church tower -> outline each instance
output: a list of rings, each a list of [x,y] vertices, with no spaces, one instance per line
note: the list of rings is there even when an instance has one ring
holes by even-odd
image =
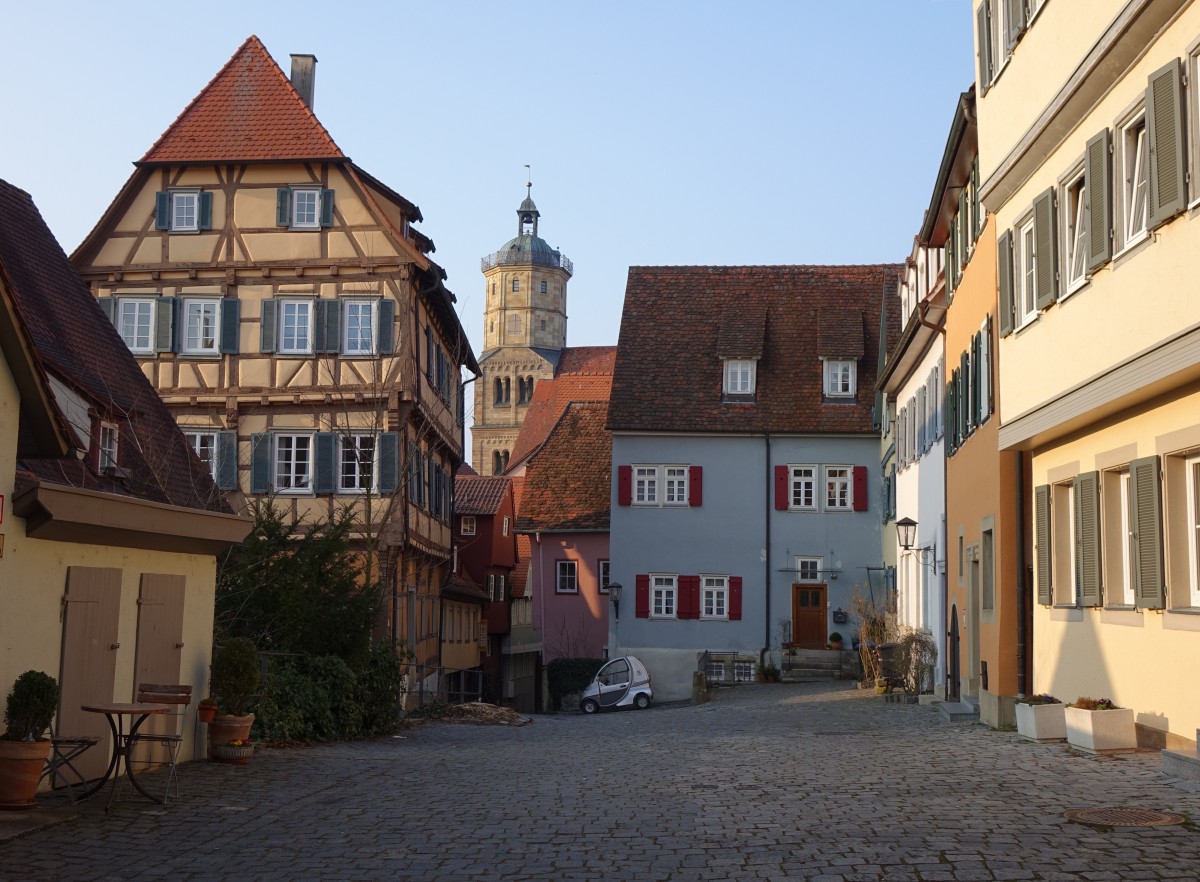
[[[566,344],[566,303],[568,282],[573,273],[572,262],[538,236],[539,212],[531,197],[531,183],[527,183],[527,194],[517,210],[518,222],[517,236],[481,261],[485,281],[484,350],[480,363],[483,373],[475,385],[474,423],[472,427],[472,465],[482,475],[503,473],[538,381],[552,378]]]

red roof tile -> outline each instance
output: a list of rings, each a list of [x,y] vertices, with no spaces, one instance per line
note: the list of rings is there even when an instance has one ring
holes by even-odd
[[[617,351],[616,346],[596,346],[592,347],[569,347],[563,350],[555,373],[556,377],[567,373],[582,374],[602,374],[609,375],[613,373]]]
[[[571,402],[542,447],[528,465],[522,502],[517,519],[517,530],[521,532],[544,531],[586,531],[607,532],[609,528],[611,487],[611,436],[604,428],[607,415],[607,404],[592,402]]]
[[[251,36],[160,137],[138,164],[213,162],[314,160],[346,160],[345,156],[256,36]]]
[[[496,515],[501,504],[511,485],[511,479],[499,476],[464,475],[460,473],[455,479],[455,514],[468,515]]]
[[[870,433],[879,347],[881,294],[885,285],[895,286],[896,265],[859,266],[683,267],[630,267],[608,421],[609,430],[847,433]],[[722,322],[729,306],[743,302],[762,303],[766,308],[765,343],[757,371],[755,402],[722,402],[723,366],[717,351]],[[862,355],[857,364],[857,397],[852,403],[824,401],[820,338],[848,345],[862,339]],[[889,335],[894,334],[895,317],[889,315]]]
[[[530,536],[526,534],[517,534],[517,562],[511,574],[511,581],[512,597],[525,598],[528,580],[532,545]]]
[[[568,374],[559,376],[552,380],[543,380],[535,386],[534,397],[526,413],[510,458],[510,468],[516,467],[542,445],[568,405],[574,401],[607,402],[611,391],[611,375]]]

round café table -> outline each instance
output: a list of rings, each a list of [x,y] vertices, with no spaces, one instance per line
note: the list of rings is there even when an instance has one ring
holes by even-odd
[[[125,703],[100,703],[83,705],[82,710],[86,712],[104,714],[113,736],[113,750],[111,760],[103,778],[85,794],[84,798],[98,792],[106,782],[112,781],[106,812],[111,805],[116,789],[122,759],[124,760],[126,777],[136,790],[148,799],[161,805],[166,797],[157,797],[144,789],[137,779],[130,762],[131,754],[139,728],[149,716],[170,712],[171,705],[140,702]],[[130,723],[127,733],[125,727],[127,718]]]

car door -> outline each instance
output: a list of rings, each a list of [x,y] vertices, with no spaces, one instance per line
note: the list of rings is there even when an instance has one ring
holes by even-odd
[[[619,703],[628,693],[630,685],[631,675],[630,665],[625,658],[617,658],[604,665],[597,674],[597,679],[599,686],[598,704],[603,707],[610,707]]]

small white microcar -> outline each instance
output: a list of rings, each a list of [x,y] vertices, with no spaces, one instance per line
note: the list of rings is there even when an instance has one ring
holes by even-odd
[[[633,706],[638,709],[646,709],[650,704],[653,696],[649,672],[641,661],[633,656],[624,656],[610,660],[600,668],[595,677],[582,692],[580,706],[584,713],[593,714],[604,708]]]

